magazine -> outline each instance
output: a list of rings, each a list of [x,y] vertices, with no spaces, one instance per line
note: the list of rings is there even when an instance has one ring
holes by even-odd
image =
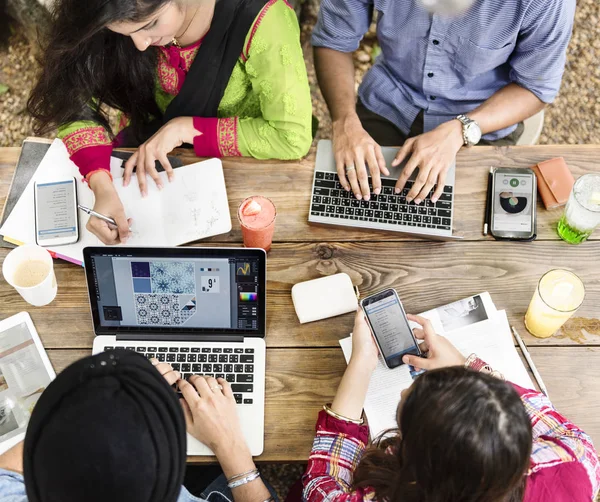
[[[46,354],[28,313],[22,312],[0,322],[0,455],[24,438],[26,427],[35,404],[44,390],[55,377],[55,373]]]

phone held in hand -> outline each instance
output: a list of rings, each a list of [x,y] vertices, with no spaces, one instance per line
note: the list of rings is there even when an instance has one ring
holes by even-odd
[[[361,305],[374,338],[388,368],[394,368],[402,364],[402,358],[405,354],[422,355],[399,297],[394,289],[387,289],[363,299]]]
[[[490,207],[490,232],[496,239],[505,240],[522,240],[527,241],[534,240],[536,236],[537,181],[534,172],[528,168],[498,168],[493,171]]]
[[[77,242],[79,238],[77,199],[75,177],[56,181],[40,182],[34,182],[35,227],[36,243],[40,246],[56,246],[70,244]]]

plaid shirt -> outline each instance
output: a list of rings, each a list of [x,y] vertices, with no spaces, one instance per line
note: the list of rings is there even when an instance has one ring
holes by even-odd
[[[533,432],[533,444],[524,502],[542,501],[565,502],[593,501],[598,493],[600,485],[600,463],[590,437],[555,410],[546,396],[536,391],[523,389],[515,385],[531,420]],[[356,502],[377,500],[376,494],[371,488],[352,490],[353,474],[365,450],[368,439],[368,426],[353,426],[334,418],[322,411],[319,416],[316,428],[317,432],[306,471],[303,477],[303,499],[309,502]]]

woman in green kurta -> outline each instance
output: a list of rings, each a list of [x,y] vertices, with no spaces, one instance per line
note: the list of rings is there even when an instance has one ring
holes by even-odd
[[[250,156],[261,159],[293,159],[303,157],[310,147],[312,118],[310,92],[300,43],[298,22],[294,10],[283,0],[150,0],[58,0],[55,6],[53,31],[45,53],[43,71],[30,100],[29,109],[38,120],[40,133],[56,125],[71,157],[95,194],[95,211],[115,218],[117,229],[92,216],[87,228],[107,244],[125,241],[128,235],[128,221],[112,183],[109,166],[111,150],[116,146],[139,147],[125,165],[124,183],[128,184],[135,167],[141,193],[146,194],[148,176],[160,185],[161,181],[155,168],[155,159],[161,163],[171,179],[173,172],[166,155],[181,144],[191,144],[199,157]],[[121,111],[118,131],[111,131],[102,105],[108,105]]]

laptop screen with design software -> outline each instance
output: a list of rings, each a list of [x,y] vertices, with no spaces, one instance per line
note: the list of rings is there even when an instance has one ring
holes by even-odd
[[[231,248],[227,249],[203,248],[108,248],[86,248],[84,255],[92,312],[96,334],[143,333],[217,333],[250,336],[264,336],[265,324],[266,254],[261,250]]]

